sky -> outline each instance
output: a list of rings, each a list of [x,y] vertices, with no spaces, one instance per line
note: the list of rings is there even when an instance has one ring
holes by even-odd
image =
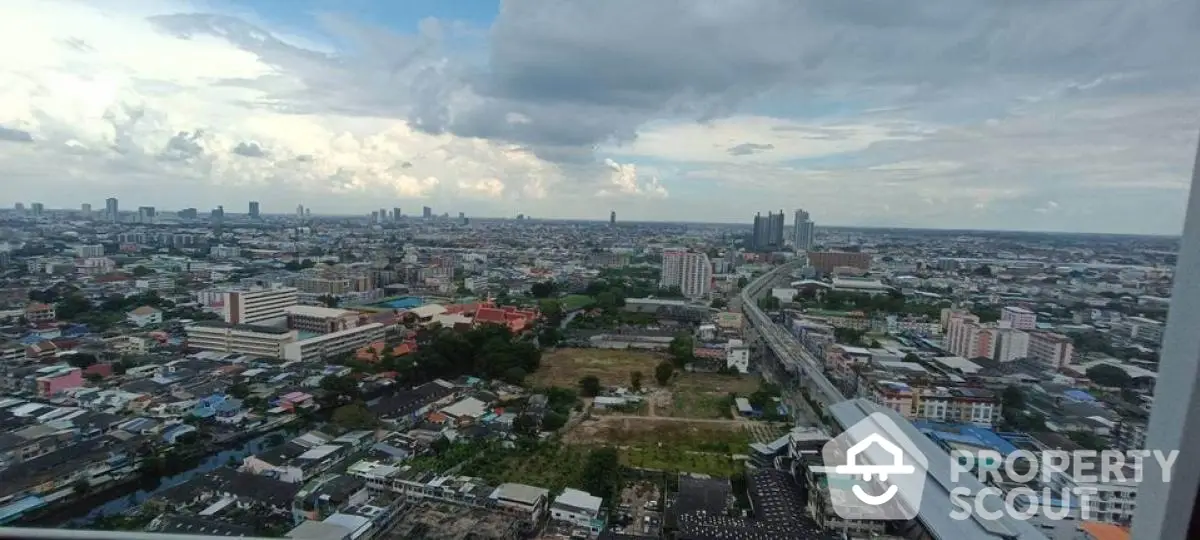
[[[808,210],[817,224],[1175,234],[1180,231],[1200,126],[1200,66],[1191,59],[1200,46],[1200,3],[1193,0],[952,0],[831,2],[822,0],[260,0],[5,0],[0,3],[0,204],[41,202],[52,208],[100,207],[106,197],[119,197],[122,206],[242,210],[255,199],[267,213],[291,213],[299,203],[319,214],[363,214],[382,207],[488,216],[606,219],[612,209],[620,219],[749,223],[756,212]]]

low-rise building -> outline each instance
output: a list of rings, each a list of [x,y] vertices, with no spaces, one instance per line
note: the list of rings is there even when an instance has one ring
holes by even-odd
[[[295,343],[297,336],[296,331],[271,327],[242,324],[234,324],[215,321],[199,321],[185,328],[188,338],[187,345],[191,348],[229,353],[236,353],[269,358],[285,358],[285,347]]]
[[[148,306],[142,306],[127,313],[126,316],[128,322],[140,328],[149,325],[162,323],[162,312],[154,307]]]
[[[384,324],[376,323],[365,324],[303,340],[290,342],[284,345],[282,357],[291,361],[318,362],[340,355],[351,353],[375,341],[383,339],[385,334]]]
[[[605,523],[601,517],[601,510],[604,500],[587,492],[571,488],[565,488],[561,495],[555,498],[550,507],[550,515],[551,519],[587,529],[594,535],[599,533]]]

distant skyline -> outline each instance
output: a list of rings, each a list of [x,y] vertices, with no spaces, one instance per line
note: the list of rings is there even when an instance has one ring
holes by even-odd
[[[1053,2],[954,0],[835,2],[812,0],[514,1],[235,0],[8,0],[0,3],[0,182],[6,197],[66,209],[116,196],[125,207],[244,209],[254,199],[269,213],[290,213],[299,203],[325,214],[360,215],[385,205],[490,216],[531,215],[558,218],[641,220],[749,223],[757,212],[806,208],[820,225],[1174,234],[1180,231],[1200,120],[1200,76],[1185,52],[1200,49],[1200,3],[1188,0],[1060,0]]]

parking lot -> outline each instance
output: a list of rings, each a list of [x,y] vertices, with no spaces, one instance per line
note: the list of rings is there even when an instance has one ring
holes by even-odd
[[[655,536],[659,535],[662,524],[662,502],[659,487],[650,482],[636,482],[623,489],[617,514],[612,521],[613,531],[619,533]]]

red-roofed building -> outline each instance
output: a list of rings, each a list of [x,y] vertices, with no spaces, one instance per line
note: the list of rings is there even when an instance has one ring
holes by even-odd
[[[512,306],[496,307],[488,305],[483,305],[476,310],[474,317],[475,324],[502,324],[508,326],[512,332],[518,333],[531,326],[538,315],[536,311],[522,310]]]
[[[355,357],[357,360],[365,362],[376,362],[382,359],[383,353],[386,346],[385,341],[376,341],[356,351]],[[392,353],[393,357],[399,357],[410,354],[416,351],[417,346],[415,340],[406,340],[392,348]]]
[[[113,368],[112,364],[104,363],[97,363],[89,366],[84,370],[83,374],[85,378],[91,375],[98,375],[103,378],[111,377],[113,373]]]

